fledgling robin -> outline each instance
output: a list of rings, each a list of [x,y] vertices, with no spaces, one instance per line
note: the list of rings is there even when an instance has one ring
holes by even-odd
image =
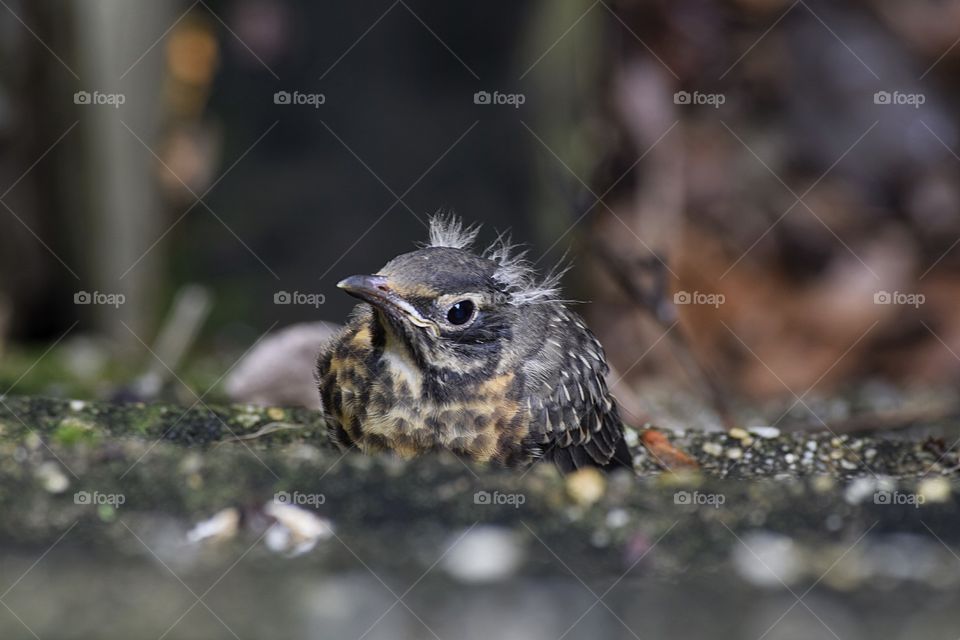
[[[541,459],[554,461],[563,472],[590,465],[604,468],[633,467],[616,404],[603,379],[608,370],[602,346],[581,320],[558,299],[559,273],[538,280],[523,254],[502,238],[480,255],[470,250],[479,228],[466,228],[453,216],[431,219],[429,245],[393,259],[374,275],[350,276],[337,286],[363,301],[354,311],[346,327],[329,342],[319,357],[317,373],[321,398],[335,439],[342,446],[355,446],[365,453],[390,451],[405,457],[446,449],[467,459],[510,467],[522,466]]]

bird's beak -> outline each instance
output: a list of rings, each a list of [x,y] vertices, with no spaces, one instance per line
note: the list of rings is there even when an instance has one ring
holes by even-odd
[[[351,276],[339,282],[336,286],[351,295],[378,308],[387,313],[395,316],[399,312],[408,318],[412,323],[425,328],[433,328],[434,324],[423,317],[419,311],[399,295],[386,276],[374,274],[375,275],[357,275]]]
[[[377,275],[353,275],[341,281],[337,284],[338,288],[342,289],[351,295],[372,304],[378,305],[383,302],[387,301],[388,297],[394,297],[395,293],[391,289],[385,276]]]

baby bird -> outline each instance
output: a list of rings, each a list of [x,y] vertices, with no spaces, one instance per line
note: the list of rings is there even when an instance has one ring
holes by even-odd
[[[375,274],[346,277],[337,286],[360,300],[345,328],[324,347],[317,365],[318,388],[333,438],[343,447],[355,446],[365,453],[392,452],[404,458],[446,449],[468,460],[508,467],[522,467],[538,460],[551,460],[564,472],[591,465],[605,469],[633,466],[616,405],[604,379],[608,369],[602,346],[582,321],[558,299],[559,272],[539,280],[522,252],[501,238],[479,255],[471,249],[479,228],[465,228],[457,218],[437,216],[431,220],[429,245],[394,258]]]

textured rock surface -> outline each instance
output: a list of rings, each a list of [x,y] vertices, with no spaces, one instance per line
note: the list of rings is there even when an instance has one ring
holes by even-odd
[[[360,637],[374,638],[475,637],[569,638],[686,636],[737,637],[932,637],[958,627],[960,583],[957,453],[941,441],[872,435],[689,432],[670,436],[673,444],[699,462],[699,472],[664,472],[646,451],[636,447],[639,476],[583,473],[564,479],[546,464],[522,473],[475,468],[447,455],[406,462],[341,453],[329,447],[319,416],[307,410],[116,405],[9,397],[0,406],[0,589],[1,637],[82,638],[195,637]],[[289,518],[268,505],[278,503],[297,508]]]

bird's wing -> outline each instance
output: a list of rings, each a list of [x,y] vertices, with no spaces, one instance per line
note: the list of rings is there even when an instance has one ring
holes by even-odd
[[[616,404],[606,385],[605,378],[608,369],[601,344],[577,317],[568,312],[569,327],[574,330],[565,331],[547,339],[548,347],[552,347],[559,360],[559,366],[553,367],[545,376],[539,389],[531,389],[526,399],[531,417],[531,441],[543,450],[543,457],[553,461],[565,472],[585,466],[630,465],[629,456],[624,444],[622,426]]]

